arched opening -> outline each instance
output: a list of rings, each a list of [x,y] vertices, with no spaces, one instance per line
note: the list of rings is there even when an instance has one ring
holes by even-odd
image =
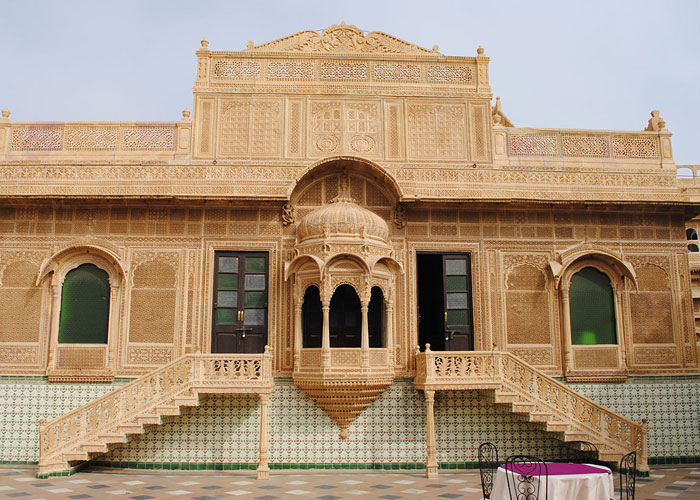
[[[368,318],[369,348],[380,348],[384,347],[384,322],[385,308],[383,290],[376,286],[371,289],[371,296],[368,308]]]
[[[698,243],[698,231],[694,228],[686,228],[686,237],[688,241],[688,245],[687,247],[690,252],[699,252],[700,250]]]
[[[617,344],[617,337],[614,294],[610,278],[604,273],[593,267],[585,267],[572,276],[569,294],[570,298],[571,333],[571,341],[573,345],[600,345]]]
[[[109,309],[110,305],[110,287],[108,275],[105,271],[92,264],[83,264],[67,273],[64,280],[62,290],[58,340],[59,344],[106,344],[108,337]]]
[[[322,346],[322,304],[320,298],[320,293],[318,287],[312,285],[307,288],[304,294],[302,309],[303,348],[318,348]]]
[[[349,285],[345,284],[339,286],[335,291],[331,299],[329,315],[330,343],[331,348],[337,347],[356,348],[361,347],[361,305],[360,300],[354,288]]]

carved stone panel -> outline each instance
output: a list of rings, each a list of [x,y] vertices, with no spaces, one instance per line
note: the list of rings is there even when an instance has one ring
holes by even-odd
[[[378,157],[381,153],[381,115],[379,102],[327,101],[311,101],[310,106],[310,119],[309,156],[327,156],[345,153],[363,157],[372,158]]]
[[[466,159],[467,152],[466,141],[466,112],[464,104],[412,103],[408,103],[406,124],[408,140],[408,159],[430,159],[435,158]]]

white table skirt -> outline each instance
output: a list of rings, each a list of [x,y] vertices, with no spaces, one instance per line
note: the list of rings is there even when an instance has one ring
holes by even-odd
[[[614,498],[614,478],[609,468],[602,466],[590,465],[601,469],[601,473],[577,474],[550,475],[548,482],[548,500],[609,500]],[[510,500],[508,486],[506,482],[506,471],[502,466],[497,469],[491,496],[491,500]],[[540,498],[544,499],[544,490],[540,489],[542,494]]]

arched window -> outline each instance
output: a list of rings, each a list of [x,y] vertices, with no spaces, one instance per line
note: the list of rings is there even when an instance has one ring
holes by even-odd
[[[617,343],[614,295],[610,279],[606,274],[593,267],[584,267],[572,277],[569,294],[570,300],[572,345],[588,345],[613,344]]]
[[[322,304],[320,298],[320,293],[318,287],[314,286],[310,286],[305,291],[302,309],[303,348],[318,348],[322,346]]]
[[[686,228],[686,237],[688,241],[688,250],[691,252],[699,252],[700,250],[698,243],[698,231],[694,228]]]
[[[58,339],[59,344],[107,344],[110,301],[110,285],[107,273],[93,264],[83,264],[67,273],[63,282]]]
[[[381,288],[376,286],[371,289],[371,296],[368,309],[369,345],[370,348],[379,348],[383,347],[383,320],[385,312],[384,299],[383,293]]]
[[[335,291],[331,299],[329,316],[330,338],[330,347],[350,347],[357,348],[361,347],[361,305],[360,300],[354,288],[349,285],[345,284],[339,286]]]

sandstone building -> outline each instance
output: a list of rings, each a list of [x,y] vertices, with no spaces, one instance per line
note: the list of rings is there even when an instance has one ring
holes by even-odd
[[[427,468],[427,473],[475,462],[478,443],[494,440],[505,455],[523,451],[546,456],[562,441],[591,440],[611,463],[633,448],[640,454],[640,467],[669,460],[696,460],[700,453],[698,359],[691,274],[700,268],[687,250],[700,200],[694,179],[678,180],[667,126],[656,111],[643,131],[516,128],[491,92],[487,55],[480,46],[474,57],[450,57],[379,32],[367,33],[343,23],[320,32],[306,31],[236,52],[211,51],[205,39],[198,51],[193,110],[177,122],[21,123],[4,110],[0,124],[0,370],[3,377],[2,461],[39,462],[39,475],[71,471],[89,459],[106,465],[163,468],[256,468],[263,479],[271,468]]]

